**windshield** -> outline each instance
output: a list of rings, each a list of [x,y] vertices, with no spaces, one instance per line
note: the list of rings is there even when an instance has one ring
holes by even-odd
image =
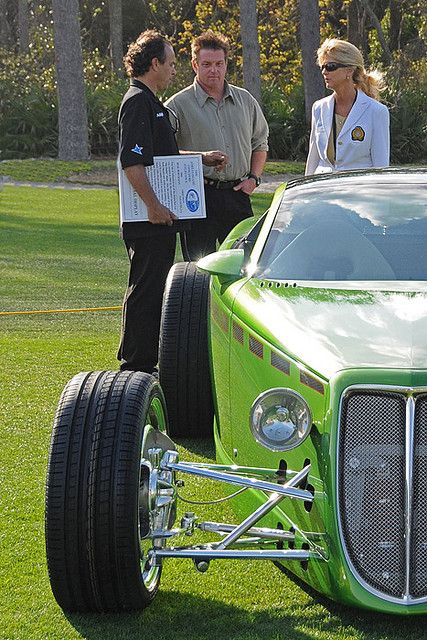
[[[330,184],[313,184],[297,186],[285,192],[258,264],[257,275],[264,278],[306,280],[427,280],[427,184],[398,184],[390,182],[382,184],[370,184],[336,179]]]

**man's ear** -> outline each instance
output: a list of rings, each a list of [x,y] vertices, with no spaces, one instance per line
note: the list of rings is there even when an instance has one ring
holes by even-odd
[[[154,71],[158,71],[157,70],[160,64],[159,60],[157,57],[153,57],[151,61],[151,66]]]
[[[198,63],[196,58],[192,58],[191,62],[192,68],[195,74],[197,74],[198,70]]]

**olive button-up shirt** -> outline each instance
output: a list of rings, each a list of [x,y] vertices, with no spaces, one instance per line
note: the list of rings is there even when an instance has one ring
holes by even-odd
[[[203,167],[205,177],[225,181],[240,179],[250,171],[251,159],[253,151],[268,151],[268,125],[259,104],[248,91],[225,82],[224,95],[219,103],[205,92],[195,78],[194,83],[171,97],[165,104],[176,113],[179,121],[179,128],[176,137],[179,148],[183,150],[205,151],[218,149],[227,153],[229,162],[223,171],[219,172],[211,167]]]

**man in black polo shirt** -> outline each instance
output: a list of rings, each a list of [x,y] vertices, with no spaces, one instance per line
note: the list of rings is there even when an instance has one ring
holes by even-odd
[[[157,98],[156,93],[164,91],[175,75],[175,56],[171,44],[159,33],[151,30],[141,33],[137,40],[129,46],[124,62],[127,73],[131,78],[129,89],[123,99],[119,113],[119,159],[128,179],[147,207],[149,222],[124,222],[122,232],[130,262],[128,286],[123,303],[122,332],[118,358],[121,362],[121,369],[139,370],[151,373],[155,369],[158,358],[158,344],[162,299],[167,274],[174,261],[176,232],[184,229],[187,223],[178,221],[174,213],[159,202],[148,180],[145,167],[153,164],[153,156],[179,154],[175,138],[175,119]],[[215,151],[201,154],[204,163],[221,168],[227,160],[225,154]]]

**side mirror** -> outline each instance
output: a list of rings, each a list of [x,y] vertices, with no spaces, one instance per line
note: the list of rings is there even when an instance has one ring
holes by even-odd
[[[240,248],[238,249],[224,250],[205,256],[197,262],[197,267],[201,270],[215,276],[218,276],[222,282],[228,279],[232,279],[241,277],[244,263],[244,249]]]

